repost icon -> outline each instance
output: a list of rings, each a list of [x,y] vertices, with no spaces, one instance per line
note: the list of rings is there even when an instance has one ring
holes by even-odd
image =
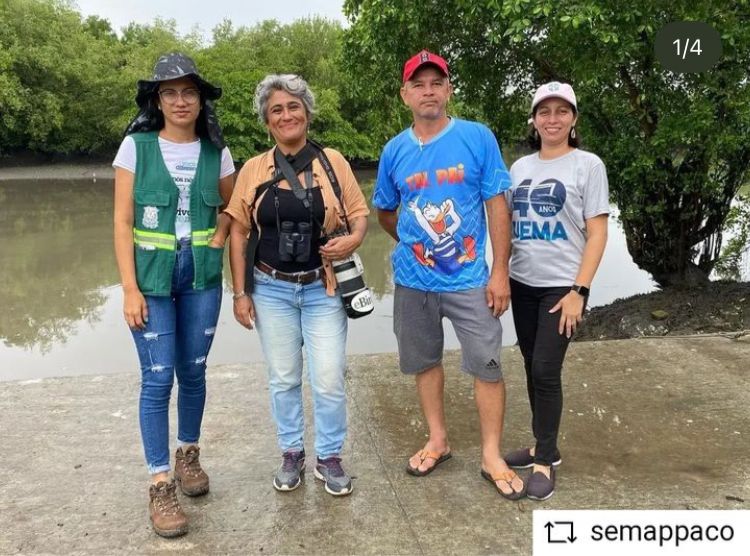
[[[572,521],[548,521],[545,525],[547,532],[547,543],[573,543],[577,539],[574,534],[574,526]]]

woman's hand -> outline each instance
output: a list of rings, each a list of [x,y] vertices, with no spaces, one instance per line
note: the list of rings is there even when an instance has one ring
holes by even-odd
[[[124,289],[124,306],[123,310],[125,319],[129,327],[133,330],[140,330],[144,329],[148,320],[148,308],[145,298],[139,289],[135,288]]]
[[[250,330],[254,329],[255,323],[255,318],[256,318],[254,305],[250,296],[246,294],[233,299],[234,300],[233,305],[234,316],[238,323]]]
[[[322,257],[332,261],[344,259],[352,255],[359,246],[361,242],[357,236],[353,235],[348,235],[344,236],[340,236],[330,239],[325,245],[321,247],[319,251]]]
[[[548,313],[554,313],[561,310],[561,313],[558,330],[561,335],[565,333],[567,338],[571,338],[572,334],[575,333],[577,326],[582,320],[585,298],[578,293],[572,290],[558,301],[558,303]]]

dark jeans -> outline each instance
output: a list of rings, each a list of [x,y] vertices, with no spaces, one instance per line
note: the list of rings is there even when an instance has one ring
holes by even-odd
[[[514,322],[520,348],[524,359],[529,399],[532,412],[532,430],[536,440],[535,453],[535,463],[548,466],[559,457],[557,440],[562,411],[563,399],[561,376],[562,366],[569,340],[565,335],[558,332],[560,311],[550,314],[549,310],[564,296],[570,291],[570,286],[562,287],[533,287],[511,279],[511,296]]]
[[[170,467],[168,410],[173,383],[176,375],[179,389],[177,399],[178,441],[184,443],[198,443],[206,396],[206,360],[215,334],[222,294],[221,286],[205,290],[194,290],[192,286],[194,270],[190,244],[184,240],[179,246],[173,271],[171,296],[145,296],[149,314],[145,329],[132,332],[139,355],[142,376],[139,409],[141,431],[148,470],[152,474],[168,471]]]

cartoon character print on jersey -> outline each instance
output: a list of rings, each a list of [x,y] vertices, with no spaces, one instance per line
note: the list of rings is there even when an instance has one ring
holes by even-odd
[[[431,241],[431,245],[427,246],[420,242],[412,245],[412,249],[417,259],[421,264],[448,274],[452,274],[460,270],[463,265],[476,259],[476,240],[471,236],[466,236],[460,242],[455,233],[460,229],[462,220],[451,199],[447,199],[439,207],[431,202],[427,202],[421,209],[416,201],[410,201],[407,206],[414,216],[418,224],[427,234]]]

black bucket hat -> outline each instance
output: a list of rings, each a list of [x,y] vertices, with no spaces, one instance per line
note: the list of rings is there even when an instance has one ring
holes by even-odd
[[[217,148],[222,149],[226,146],[221,129],[217,119],[213,102],[221,97],[222,89],[211,84],[199,76],[195,62],[189,57],[181,53],[169,53],[160,57],[155,64],[152,78],[148,80],[138,80],[137,85],[138,91],[135,99],[140,111],[127,127],[125,135],[138,132],[157,131],[163,126],[163,118],[155,101],[155,96],[161,82],[187,77],[195,82],[201,94],[201,112],[197,123],[199,135],[206,135]]]

